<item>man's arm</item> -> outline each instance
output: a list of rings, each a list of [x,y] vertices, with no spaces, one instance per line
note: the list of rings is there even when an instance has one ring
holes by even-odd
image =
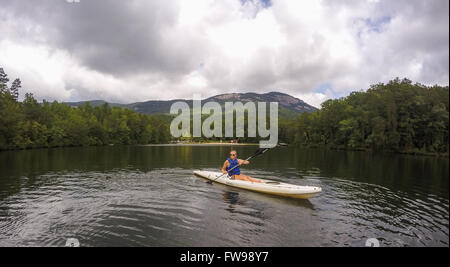
[[[222,173],[225,174],[227,173],[228,161],[226,160],[223,165],[222,169]]]

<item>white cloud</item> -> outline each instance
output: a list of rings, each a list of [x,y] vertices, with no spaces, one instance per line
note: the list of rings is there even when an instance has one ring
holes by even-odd
[[[351,91],[367,88],[370,84],[387,81],[398,76],[424,83],[449,85],[448,49],[448,1],[440,0],[395,1],[379,0],[307,1],[273,0],[271,6],[266,8],[258,1],[223,0],[170,1],[148,2],[136,0],[108,5],[100,2],[83,2],[74,6],[45,1],[35,10],[28,7],[26,2],[5,0],[4,8],[0,13],[0,64],[11,77],[20,77],[25,88],[41,99],[74,100],[101,99],[119,102],[141,101],[150,99],[190,98],[195,92],[204,96],[235,91],[267,92],[277,90],[294,95],[315,106],[327,99],[347,94]],[[326,92],[316,90],[324,82],[331,86]]]
[[[296,95],[294,96],[296,97],[303,100],[305,102],[317,108],[320,108],[322,103],[327,100],[333,98],[333,94],[330,92],[325,93],[327,94],[321,93],[304,93]]]

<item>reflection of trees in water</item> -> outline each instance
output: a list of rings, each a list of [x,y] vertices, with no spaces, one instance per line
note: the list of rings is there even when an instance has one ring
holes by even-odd
[[[13,195],[20,192],[21,188],[34,188],[54,182],[50,179],[38,179],[38,177],[47,174],[53,176],[56,174],[64,175],[64,173],[104,172],[118,170],[126,168],[130,165],[130,159],[132,152],[130,152],[130,147],[91,147],[79,148],[65,148],[43,149],[20,151],[9,151],[0,153],[0,199]]]
[[[275,149],[251,164],[253,168],[260,170],[273,172],[275,170],[285,177],[301,177],[301,175],[319,177],[336,177],[385,186],[391,189],[396,190],[408,191],[415,186],[421,186],[425,193],[432,194],[437,194],[448,198],[448,189],[444,190],[438,188],[448,188],[449,166],[448,158],[406,155],[390,153],[376,152],[341,151],[322,149],[307,149],[303,148],[289,147],[290,148]]]
[[[185,168],[189,169],[200,168],[220,168],[231,147],[223,146],[214,147],[210,146],[106,146],[102,147],[86,147],[64,148],[42,149],[18,151],[0,151],[0,198],[19,192],[24,185],[31,186],[38,181],[34,178],[47,173],[72,172],[108,172],[126,169],[133,169],[145,172],[161,168]],[[238,149],[248,149],[254,152],[254,147],[242,148]]]
[[[219,170],[231,147],[227,146],[110,146],[105,147],[92,147],[41,149],[24,151],[8,151],[0,152],[0,199],[19,191],[21,187],[32,185],[38,182],[35,177],[51,172],[113,172],[117,170],[130,169],[146,172],[160,168],[181,168],[190,170],[207,168]],[[392,190],[409,192],[419,186],[423,197],[429,194],[434,194],[448,199],[448,178],[449,168],[448,159],[433,157],[401,155],[396,154],[340,151],[335,151],[320,149],[304,149],[292,147],[275,149],[250,163],[245,169],[256,170],[268,175],[275,175],[285,178],[301,178],[301,175],[323,177],[336,177],[385,186]],[[237,146],[238,155],[244,156],[254,153],[255,146]]]

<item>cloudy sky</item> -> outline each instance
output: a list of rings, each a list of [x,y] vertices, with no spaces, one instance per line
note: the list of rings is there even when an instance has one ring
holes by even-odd
[[[388,81],[396,77],[406,77],[414,81],[429,85],[449,85],[449,0],[223,0],[123,0],[82,0],[78,3],[70,3],[66,0],[2,0],[0,8],[0,63],[11,79],[20,77],[24,88],[40,99],[67,101],[102,99],[123,103],[156,99],[191,98],[194,93],[200,93],[205,97],[228,92],[260,92],[280,91],[300,98],[317,107],[324,99],[345,96],[351,91],[365,89],[371,84]]]

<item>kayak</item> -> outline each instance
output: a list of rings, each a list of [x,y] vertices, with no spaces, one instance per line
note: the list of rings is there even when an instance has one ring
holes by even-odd
[[[194,175],[210,180],[214,180],[218,183],[234,187],[248,190],[263,193],[274,195],[287,197],[301,199],[307,199],[312,197],[321,192],[323,190],[319,187],[309,186],[302,186],[285,183],[264,179],[257,179],[264,183],[256,183],[248,181],[236,180],[231,179],[226,175],[221,176],[223,177],[217,178],[223,174],[219,172],[201,171],[194,171]]]

